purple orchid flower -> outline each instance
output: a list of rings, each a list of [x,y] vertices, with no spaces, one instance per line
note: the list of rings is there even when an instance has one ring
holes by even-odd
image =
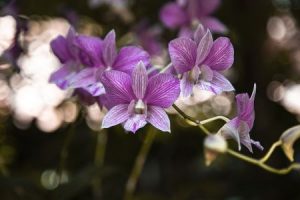
[[[253,127],[255,117],[254,106],[254,100],[256,92],[256,85],[254,85],[253,91],[251,96],[249,99],[249,95],[247,93],[239,94],[236,96],[237,106],[237,116],[231,120],[222,127],[218,133],[219,134],[220,134],[226,138],[232,138],[237,141],[239,147],[239,151],[241,148],[241,144],[242,144],[246,147],[247,147],[250,152],[253,152],[252,148],[252,144],[253,144],[258,148],[263,151],[263,147],[260,144],[260,143],[251,139],[249,133]]]
[[[52,82],[62,89],[73,88],[81,88],[96,96],[103,94],[105,91],[103,86],[99,83],[97,81],[101,69],[101,57],[103,45],[103,40],[91,36],[77,35],[74,29],[71,27],[66,37],[59,36],[51,42],[51,47],[53,52],[58,58],[62,64],[62,67],[52,74],[50,78],[50,82]]]
[[[108,128],[122,123],[125,130],[135,133],[139,129],[145,126],[147,122],[151,124],[162,131],[170,132],[170,121],[164,109],[170,107],[178,97],[180,93],[179,80],[172,75],[163,73],[148,77],[146,68],[143,62],[140,62],[133,71],[131,76],[123,72],[117,71],[113,71],[104,72],[102,79],[102,83],[104,84],[106,91],[106,98],[110,101],[111,108],[104,118],[102,124],[102,128]]]
[[[177,28],[181,28],[179,35],[184,36],[188,36],[192,35],[191,26],[195,21],[199,23],[200,22],[204,27],[208,28],[213,32],[220,33],[224,33],[228,31],[224,24],[220,22],[217,18],[209,16],[220,6],[220,0],[177,0],[176,2],[172,2],[168,3],[161,9],[160,14],[160,18],[166,27],[174,29]]]
[[[203,28],[200,24],[194,34],[194,39],[183,37],[172,40],[169,44],[169,52],[172,63],[178,74],[182,74],[181,87],[182,96],[186,97],[192,94],[193,87],[194,85],[203,90],[206,90],[218,94],[224,91],[233,91],[234,89],[231,83],[219,72],[226,70],[232,66],[234,58],[234,52],[233,47],[229,39],[225,37],[220,37],[214,41],[210,31]]]
[[[150,57],[148,53],[137,47],[129,46],[121,48],[118,53],[116,49],[115,38],[115,32],[112,31],[102,40],[96,37],[80,35],[76,34],[73,28],[71,28],[66,38],[62,36],[57,37],[56,39],[52,41],[51,46],[54,53],[63,65],[60,69],[53,73],[49,81],[56,83],[61,89],[74,88],[81,88],[89,92],[93,96],[98,96],[104,94],[105,90],[100,80],[100,78],[103,72],[112,69],[122,71],[130,74],[134,67],[140,60],[148,64],[150,63]]]
[[[147,66],[150,64],[150,58],[149,54],[145,51],[139,48],[134,46],[130,46],[122,47],[118,52],[116,48],[115,32],[116,31],[112,30],[106,36],[103,41],[103,46],[102,59],[103,65],[107,71],[111,69],[115,70],[120,71],[131,74],[135,66],[141,61]]]

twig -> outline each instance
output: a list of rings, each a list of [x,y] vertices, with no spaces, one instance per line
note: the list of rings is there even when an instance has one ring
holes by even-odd
[[[64,141],[60,156],[60,161],[58,171],[59,176],[60,174],[60,180],[61,182],[63,172],[65,169],[66,161],[69,153],[68,150],[71,142],[74,136],[75,132],[75,124],[71,124],[73,125],[70,125],[69,130],[67,133],[67,135]]]
[[[196,124],[197,125],[201,124],[200,123],[200,120],[198,120],[186,114],[178,107],[174,104],[172,106],[184,119],[192,122]]]
[[[300,170],[300,164],[298,163],[294,163],[287,167],[286,168],[278,169],[272,167],[259,160],[246,156],[230,149],[228,149],[227,152],[228,153],[233,156],[240,159],[252,164],[253,164],[262,168],[266,170],[267,171],[277,174],[283,175],[288,173],[292,170]]]
[[[231,120],[224,116],[216,116],[205,120],[203,120],[199,122],[203,125],[209,123],[213,121],[220,120],[222,120],[227,123],[228,122]]]
[[[132,170],[127,182],[125,191],[124,200],[132,200],[134,192],[136,188],[136,185],[141,173],[147,156],[155,138],[156,134],[156,130],[155,130],[152,128],[150,128],[148,134],[147,132],[146,138],[145,138],[141,148],[137,156]]]
[[[172,63],[169,63],[166,67],[161,70],[160,73],[163,73],[167,71],[172,65]]]
[[[267,153],[266,153],[264,157],[262,157],[259,161],[263,163],[267,161],[270,157],[276,148],[281,145],[281,141],[280,140],[276,142],[271,146],[271,147]]]
[[[265,163],[270,157],[276,148],[281,145],[281,141],[278,141],[274,143],[266,154],[266,155],[259,159],[252,158],[237,152],[229,148],[227,149],[227,153],[235,157],[260,167],[270,172],[281,175],[289,173],[292,170],[300,170],[300,164],[298,163],[293,163],[289,166],[285,168],[279,169],[272,167]],[[209,130],[205,128],[204,124],[220,119],[226,122],[230,121],[229,120],[228,118],[222,116],[218,116],[205,120],[200,121],[191,117],[186,114],[174,104],[173,106],[176,111],[185,119],[190,121],[198,125],[199,128],[207,135],[213,134],[209,131]]]

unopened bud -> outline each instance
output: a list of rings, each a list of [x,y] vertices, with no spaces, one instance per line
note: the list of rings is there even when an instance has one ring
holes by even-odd
[[[207,136],[204,141],[204,148],[205,164],[208,166],[215,160],[220,153],[222,153],[226,152],[227,148],[227,143],[225,139],[222,136],[218,135],[209,135],[211,136]]]
[[[227,149],[227,143],[223,136],[217,135],[210,135],[206,137],[204,141],[204,145],[206,149],[211,149],[209,150],[215,151],[219,153],[224,153]]]
[[[296,140],[300,138],[300,125],[298,125],[291,128],[290,128],[283,133],[280,138],[281,144],[281,146],[285,154],[290,161],[293,161],[294,159],[294,151],[293,146]]]

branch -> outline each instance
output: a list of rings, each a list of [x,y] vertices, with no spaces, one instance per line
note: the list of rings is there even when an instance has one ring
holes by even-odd
[[[280,140],[276,142],[270,147],[270,148],[268,152],[266,153],[264,157],[262,157],[259,161],[263,163],[267,161],[270,157],[276,148],[281,145],[281,141]]]
[[[300,163],[293,163],[289,166],[285,168],[278,169],[270,166],[265,163],[270,157],[276,148],[281,145],[281,141],[276,141],[271,147],[267,153],[260,159],[258,159],[252,158],[237,152],[229,148],[227,149],[227,153],[235,157],[260,167],[270,172],[281,175],[286,174],[293,170],[300,170]],[[194,123],[207,135],[213,134],[209,131],[209,130],[205,128],[204,124],[209,123],[216,120],[222,120],[228,123],[229,119],[223,116],[218,116],[214,117],[204,120],[201,121],[194,118],[186,114],[179,108],[174,104],[173,107],[185,120],[188,120]]]
[[[147,156],[155,138],[156,134],[156,130],[150,128],[147,134],[146,133],[146,138],[145,138],[141,148],[137,156],[132,170],[127,182],[125,191],[124,200],[131,200],[133,197],[134,192],[136,188],[136,185],[141,173]]]
[[[174,104],[172,106],[184,119],[192,122],[196,124],[197,125],[201,124],[200,123],[200,120],[194,119],[196,118],[191,117],[183,112],[181,109]]]
[[[230,149],[228,149],[227,152],[228,153],[233,156],[240,159],[255,165],[260,167],[266,170],[267,171],[277,174],[283,175],[288,173],[292,170],[300,170],[300,164],[298,163],[294,163],[289,166],[285,168],[279,169],[272,167],[266,164],[265,163],[250,157],[244,155]]]

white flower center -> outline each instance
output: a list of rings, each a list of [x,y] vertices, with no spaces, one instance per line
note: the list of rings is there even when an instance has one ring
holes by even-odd
[[[197,71],[197,67],[195,67],[190,71],[188,73],[188,78],[190,81],[191,82],[195,84],[196,84],[199,78],[200,78],[199,75],[199,71]]]
[[[135,103],[134,108],[135,115],[136,114],[145,114],[146,112],[147,107],[144,102],[140,99]]]

